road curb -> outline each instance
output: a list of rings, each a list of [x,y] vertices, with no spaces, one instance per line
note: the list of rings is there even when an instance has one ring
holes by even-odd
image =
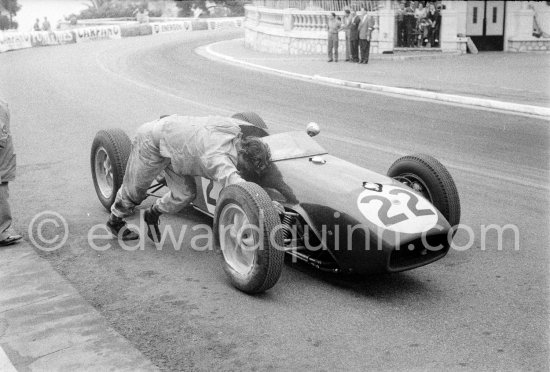
[[[27,241],[0,249],[0,371],[29,370],[106,370],[111,369],[129,371],[158,371],[157,367],[129,342],[109,325],[100,313],[81,296],[72,285],[52,268],[47,260],[40,257]]]
[[[550,118],[550,108],[481,98],[441,93],[423,90],[396,87],[372,84],[327,77],[320,75],[307,75],[269,67],[241,60],[213,50],[212,47],[227,41],[221,41],[204,46],[197,49],[197,53],[206,57],[248,67],[254,69],[268,72],[299,79],[337,86],[341,86],[365,90],[369,91],[393,94],[410,97],[420,98],[475,107],[479,107],[499,110],[519,114],[533,115],[546,118]]]

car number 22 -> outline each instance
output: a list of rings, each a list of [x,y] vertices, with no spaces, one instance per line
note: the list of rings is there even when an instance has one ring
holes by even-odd
[[[214,214],[215,212],[216,202],[219,197],[222,188],[219,183],[209,179],[205,178],[201,178],[202,185],[203,195],[207,209],[209,213]]]
[[[427,231],[435,226],[438,220],[438,214],[434,206],[426,199],[408,190],[390,185],[382,185],[378,190],[368,189],[361,192],[357,199],[357,206],[366,219],[378,226],[384,229],[395,231],[401,233],[415,233]]]

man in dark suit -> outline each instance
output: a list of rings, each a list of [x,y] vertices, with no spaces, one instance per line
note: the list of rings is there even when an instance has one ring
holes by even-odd
[[[373,30],[375,26],[375,21],[373,17],[366,12],[365,8],[361,8],[361,20],[359,24],[359,41],[360,45],[361,59],[359,63],[367,64],[369,59],[370,45],[371,35]]]
[[[361,20],[361,17],[354,12],[356,11],[351,11],[351,22],[349,26],[350,32],[350,40],[351,60],[354,62],[359,62],[359,32],[358,28]]]

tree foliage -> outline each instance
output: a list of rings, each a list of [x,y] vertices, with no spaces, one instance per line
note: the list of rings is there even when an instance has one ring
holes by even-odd
[[[137,8],[148,8],[148,0],[132,1],[102,0],[89,0],[90,2],[87,9],[81,11],[77,18],[82,19],[113,18],[133,17]],[[154,17],[161,16],[160,11],[155,11],[153,10],[149,12],[149,16]]]
[[[13,21],[13,18],[21,8],[21,4],[18,4],[18,0],[0,0],[0,6],[7,11],[9,15],[9,19],[5,16],[0,16],[0,29],[3,30],[13,28],[17,28],[17,23]]]
[[[21,5],[19,3],[18,5],[18,0],[0,0],[0,3],[3,8],[11,15],[9,16],[15,16],[20,9],[21,9]]]
[[[211,0],[210,3],[216,3],[216,9],[214,9],[211,16],[215,17],[218,16],[230,15],[233,16],[240,16],[244,15],[244,3],[247,2],[243,0],[215,1]],[[206,0],[186,1],[175,0],[177,6],[180,10],[178,15],[181,17],[192,17],[193,15],[191,9],[194,3],[198,7],[204,10],[201,17],[206,17],[210,16],[210,12],[206,8]],[[224,12],[223,9],[224,8],[230,9],[228,12]]]

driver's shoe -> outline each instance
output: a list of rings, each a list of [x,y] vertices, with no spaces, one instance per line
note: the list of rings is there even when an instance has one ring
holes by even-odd
[[[152,205],[151,207],[147,209],[144,213],[144,220],[146,224],[148,229],[147,234],[152,241],[157,243],[160,242],[161,237],[161,233],[159,227],[159,218],[162,213],[157,209],[156,205]]]
[[[126,222],[121,218],[111,215],[109,219],[106,224],[106,225],[109,230],[115,237],[120,238],[124,241],[137,240],[139,239],[139,234],[133,231],[128,228]],[[119,233],[122,231],[122,234]]]

